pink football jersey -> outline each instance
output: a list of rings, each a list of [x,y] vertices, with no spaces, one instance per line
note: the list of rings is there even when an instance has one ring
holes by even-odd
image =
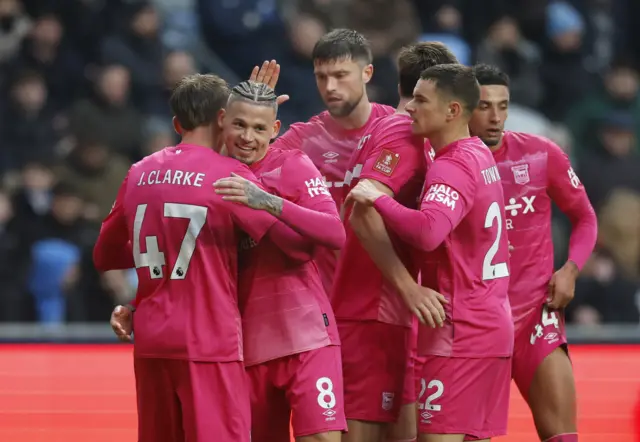
[[[440,292],[451,302],[445,306],[447,318],[444,327],[433,329],[421,326],[418,350],[420,354],[456,357],[510,357],[513,348],[514,330],[508,296],[509,273],[508,264],[508,244],[505,224],[503,196],[499,173],[490,151],[479,139],[474,137],[460,140],[441,149],[426,174],[425,191],[419,211],[412,211],[401,206],[386,196],[377,199],[375,205],[387,223],[402,239],[428,252],[421,270],[422,284]]]
[[[212,183],[234,172],[255,182],[255,178],[247,167],[208,148],[186,144],[179,144],[151,155],[132,166],[121,188],[111,213],[104,221],[94,255],[101,256],[110,244],[124,248],[130,241],[139,282],[136,297],[137,309],[134,316],[134,352],[137,357],[166,358],[222,362],[242,360],[242,335],[237,293],[237,245],[241,237],[238,227],[258,242],[277,220],[265,212],[257,212],[242,205],[225,202],[214,191]]]
[[[241,243],[239,293],[245,339],[245,365],[252,365],[285,356],[339,343],[338,335],[334,317],[327,295],[323,288],[317,266],[313,260],[302,261],[289,258],[266,236],[258,242],[249,237]],[[268,191],[305,208],[332,215],[339,225],[339,217],[336,206],[327,189],[320,173],[305,154],[298,150],[284,150],[272,145],[264,159],[251,165],[251,169]]]
[[[425,139],[411,135],[411,118],[400,113],[380,118],[374,125],[371,131],[363,137],[352,157],[346,176],[344,185],[345,197],[360,179],[376,180],[393,190],[395,199],[408,208],[417,208],[425,172]],[[345,213],[344,222],[347,238],[339,259],[331,299],[335,314],[338,318],[353,320],[374,320],[397,325],[411,326],[412,315],[397,292],[385,279],[358,239],[348,221],[351,210],[350,206]],[[419,266],[413,258],[416,251],[409,245],[401,241],[394,233],[390,232],[394,247],[400,258],[413,276],[417,277]]]
[[[554,142],[538,136],[506,131],[503,137],[503,144],[494,154],[501,178],[505,199],[506,225],[509,241],[513,247],[510,260],[511,275],[509,293],[511,306],[516,324],[532,310],[539,306],[548,295],[548,284],[554,270],[554,258],[551,225],[551,201],[555,202],[572,222],[574,229],[572,233],[569,256],[581,269],[596,244],[597,226],[595,214],[582,185],[571,165],[568,157]]]
[[[392,114],[396,111],[388,106],[372,103],[370,116],[366,124],[358,129],[346,130],[339,125],[326,110],[305,123],[295,123],[281,136],[276,139],[273,145],[285,149],[298,149],[306,153],[321,173],[330,192],[338,207],[342,205],[343,190],[345,175],[351,156],[363,136],[369,132],[373,123],[380,117]],[[335,253],[331,250],[319,247],[316,256],[316,262],[319,268],[325,290],[330,293],[334,277],[337,259]]]

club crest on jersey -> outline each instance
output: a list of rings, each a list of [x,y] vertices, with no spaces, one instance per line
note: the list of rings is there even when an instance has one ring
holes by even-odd
[[[382,395],[382,409],[387,410],[391,410],[393,407],[394,397],[394,393],[390,392],[383,392]]]
[[[399,161],[399,154],[390,151],[384,148],[378,157],[373,169],[387,176],[391,176],[393,172]]]
[[[529,165],[527,164],[512,166],[511,169],[514,175],[515,183],[523,185],[529,183],[530,179],[528,171]]]

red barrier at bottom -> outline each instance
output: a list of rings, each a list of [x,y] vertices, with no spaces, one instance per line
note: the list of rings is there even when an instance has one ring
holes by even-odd
[[[2,345],[0,349],[0,441],[15,442],[136,442],[136,419],[134,383],[131,356],[131,347],[122,345]],[[579,399],[580,442],[635,442],[634,431],[634,411],[640,395],[640,346],[578,346],[570,348],[575,369]],[[537,438],[526,406],[515,388],[512,395],[508,437],[494,439],[500,442],[536,442]]]

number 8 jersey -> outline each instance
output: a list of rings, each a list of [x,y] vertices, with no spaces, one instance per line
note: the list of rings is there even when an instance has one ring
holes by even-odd
[[[502,185],[496,164],[489,149],[476,137],[459,140],[440,149],[426,175],[424,191],[419,212],[400,214],[403,208],[397,207],[386,197],[379,198],[375,204],[388,226],[416,247],[426,252],[421,270],[422,284],[443,294],[451,302],[445,306],[447,318],[444,327],[435,329],[420,327],[418,353],[422,355],[474,358],[507,357],[513,353],[514,328],[508,296],[509,276],[508,260],[509,256]]]
[[[211,362],[242,361],[242,337],[237,290],[237,245],[241,237],[240,228],[258,242],[277,220],[265,212],[254,211],[243,205],[228,203],[215,193],[212,186],[215,181],[234,173],[255,181],[254,177],[247,167],[208,148],[180,143],[149,156],[132,166],[120,189],[112,211],[103,223],[94,251],[94,262],[99,270],[136,267],[139,282],[136,297],[137,310],[134,315],[135,357],[164,358]]]

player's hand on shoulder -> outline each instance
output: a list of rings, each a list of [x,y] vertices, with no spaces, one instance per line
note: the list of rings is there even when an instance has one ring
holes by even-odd
[[[265,60],[261,66],[254,66],[249,80],[252,81],[265,84],[275,90],[279,78],[281,66],[274,60],[269,61]],[[276,101],[279,106],[290,99],[289,95],[279,95]]]
[[[433,329],[437,326],[442,327],[446,319],[444,307],[448,302],[443,295],[427,287],[420,286],[419,284],[415,283],[401,293],[405,302],[408,307],[418,318],[422,324],[431,326]]]
[[[129,307],[118,305],[114,309],[111,315],[110,324],[114,332],[119,339],[124,342],[129,342],[133,339],[131,338],[133,323],[133,311]]]
[[[365,205],[370,206],[374,204],[377,199],[385,194],[378,189],[375,185],[368,180],[361,180],[350,192],[347,197],[345,204],[352,204],[355,202]]]
[[[561,309],[566,307],[574,298],[575,286],[575,282],[579,272],[577,265],[571,261],[568,261],[564,266],[554,273],[549,283],[549,296],[547,300],[548,307],[552,309]]]

